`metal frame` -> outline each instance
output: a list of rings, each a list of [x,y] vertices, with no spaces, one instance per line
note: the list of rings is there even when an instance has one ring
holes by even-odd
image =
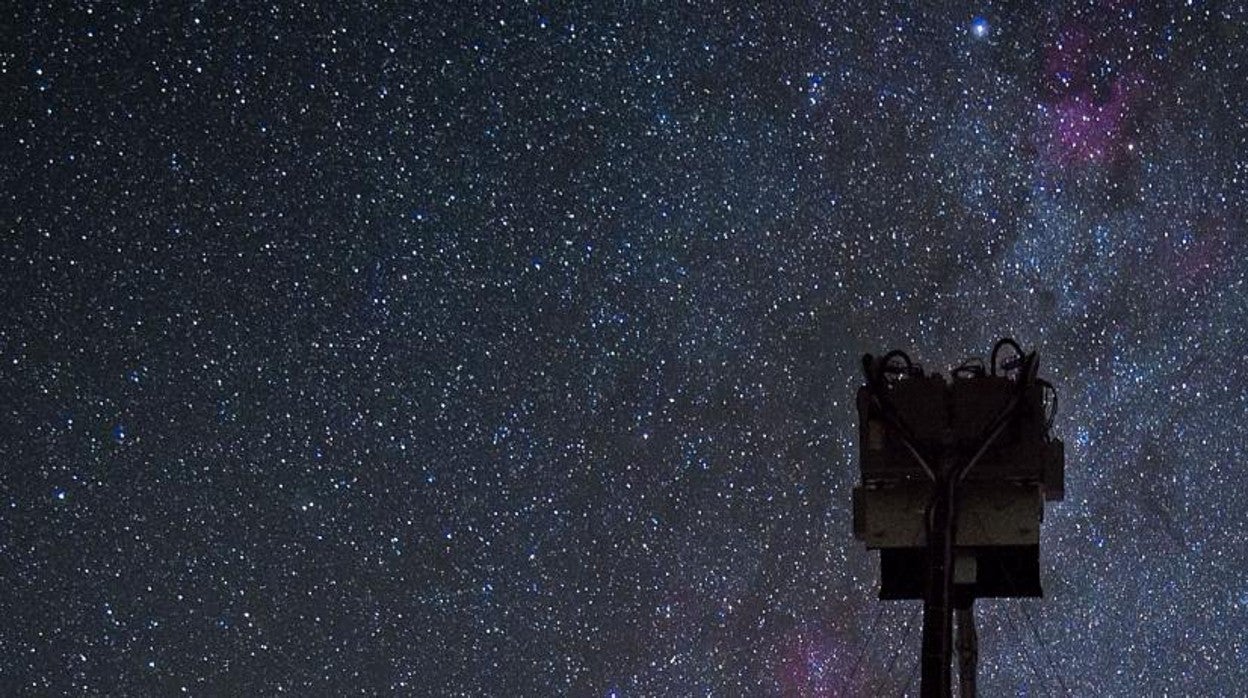
[[[939,470],[934,469],[910,438],[907,430],[877,393],[877,381],[870,381],[872,401],[895,431],[903,445],[933,483],[926,516],[928,575],[924,600],[921,682],[921,697],[946,698],[951,695],[951,662],[954,645],[953,631],[954,549],[958,486],[1008,426],[1020,403],[1021,390],[1016,390],[973,456],[961,465],[951,457],[944,458]],[[958,647],[960,684],[963,698],[975,696],[975,679],[978,651],[972,601],[965,609],[958,609],[959,629]]]

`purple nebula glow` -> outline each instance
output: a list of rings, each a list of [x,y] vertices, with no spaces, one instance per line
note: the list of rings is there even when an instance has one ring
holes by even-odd
[[[1116,80],[1111,84],[1109,99],[1098,102],[1090,92],[1077,93],[1062,100],[1055,105],[1050,114],[1047,138],[1051,157],[1060,164],[1081,163],[1102,163],[1122,155],[1128,145],[1123,137],[1123,123],[1129,114],[1131,101],[1129,85],[1124,80]]]
[[[866,672],[861,670],[852,676],[853,650],[840,638],[827,628],[812,624],[804,624],[790,630],[783,642],[780,668],[778,680],[784,696],[806,696],[826,698],[845,696],[866,695]]]
[[[1047,52],[1045,63],[1045,76],[1052,98],[1046,102],[1042,129],[1038,141],[1052,162],[1059,165],[1112,163],[1130,150],[1127,127],[1146,82],[1139,73],[1126,69],[1094,76],[1092,67],[1099,54],[1099,49],[1086,28],[1075,25],[1064,29]]]

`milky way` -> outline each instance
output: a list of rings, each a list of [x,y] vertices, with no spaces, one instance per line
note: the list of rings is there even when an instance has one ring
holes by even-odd
[[[857,479],[855,395],[861,354],[902,347],[932,370],[955,364],[1007,335],[1036,350],[1061,399],[1054,431],[1067,443],[1066,499],[1045,512],[1041,557],[1044,600],[979,602],[982,695],[1234,695],[1248,680],[1248,501],[1245,464],[1248,231],[1248,10],[1243,3],[1190,3],[1169,11],[1118,1],[1019,10],[991,3],[903,3],[862,11],[852,3],[764,3],[765,9],[687,4],[358,7],[8,8],[0,52],[4,247],[0,260],[0,587],[0,692],[5,695],[868,696],[917,692],[918,603],[877,601],[878,563],[850,534],[850,492]]]

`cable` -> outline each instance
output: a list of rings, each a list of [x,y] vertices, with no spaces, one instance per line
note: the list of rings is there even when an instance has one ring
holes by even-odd
[[[1028,665],[1039,681],[1040,686],[1046,696],[1051,695],[1047,684],[1047,680],[1044,674],[1040,672],[1027,649],[1020,630],[1009,612],[1009,605],[1007,605],[1004,615],[1014,633],[1019,646],[1019,650]]]
[[[1002,347],[1007,345],[1011,347],[1019,359],[1026,358],[1019,344],[1011,338],[1004,337],[995,344],[990,355],[990,367],[992,377],[997,375],[998,362],[997,361],[998,353]]]
[[[884,604],[877,604],[877,611],[871,625],[865,641],[856,659],[850,675],[846,682],[851,684],[857,673],[865,656],[867,648],[869,647],[874,637],[874,634],[884,609]]]
[[[907,354],[900,350],[895,349],[887,353],[880,361],[878,366],[880,375],[884,377],[891,373],[910,376],[915,374],[915,365]],[[903,359],[905,363],[905,369],[894,369],[890,366],[894,360],[898,358]]]
[[[1024,601],[1020,601],[1019,605],[1033,635],[1041,649],[1046,662],[1066,695],[1071,695],[1069,688],[1065,683],[1061,673],[1052,657],[1051,652],[1041,636],[1027,609]],[[1016,587],[1016,582],[1008,567],[998,558],[996,562],[998,567],[1002,572],[1011,586]],[[974,522],[986,536],[988,528],[977,511],[972,510]],[[1018,633],[1017,627],[1009,616],[1007,611],[1007,618]],[[1040,676],[1033,663],[1032,669]],[[1031,665],[1030,655],[1025,655]],[[1045,687],[1046,694],[1049,692]]]
[[[896,415],[891,403],[887,404],[872,390],[871,398],[883,417],[898,431],[898,435],[902,444],[924,471],[930,480],[936,480],[934,471],[913,444],[913,435],[908,426]]]
[[[987,372],[984,360],[980,357],[968,357],[961,362],[951,373],[954,377],[959,377],[964,376],[972,378],[985,376]]]
[[[957,482],[964,480],[968,472],[976,465],[983,455],[1009,424],[1012,414],[1019,403],[1019,395],[1016,391],[999,416],[991,432],[984,440],[980,447],[971,459],[957,473]]]
[[[915,663],[913,665],[908,678],[900,693],[903,698],[918,672],[920,661],[916,659]]]
[[[913,622],[918,613],[920,607],[916,606],[906,623],[905,630],[896,650],[887,668],[884,681],[879,684],[881,689],[892,677],[892,673],[899,656],[906,646],[906,642],[914,624]],[[876,686],[875,681],[872,684],[872,695],[880,695],[882,691],[875,690]]]
[[[1056,418],[1058,406],[1058,398],[1056,388],[1049,382],[1043,379],[1037,379],[1035,383],[1050,396],[1046,409],[1044,428],[1046,437],[1049,435]]]
[[[1045,658],[1062,688],[1065,695],[1070,695],[1070,691],[1064,681],[1061,674],[1052,658],[1051,652],[1039,633],[1037,628],[1028,611],[1026,605],[1020,604],[1023,614],[1026,619],[1034,637],[1044,652]]]

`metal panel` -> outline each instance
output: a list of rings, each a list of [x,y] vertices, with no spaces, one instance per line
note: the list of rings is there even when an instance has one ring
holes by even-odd
[[[1040,524],[1043,514],[1043,498],[1038,485],[978,484],[968,483],[961,488],[958,496],[959,508],[956,521],[955,544],[959,546],[1003,546],[1038,545]],[[868,548],[920,548],[926,544],[925,516],[931,489],[923,484],[875,488],[856,487],[854,491],[854,535],[865,543]]]

